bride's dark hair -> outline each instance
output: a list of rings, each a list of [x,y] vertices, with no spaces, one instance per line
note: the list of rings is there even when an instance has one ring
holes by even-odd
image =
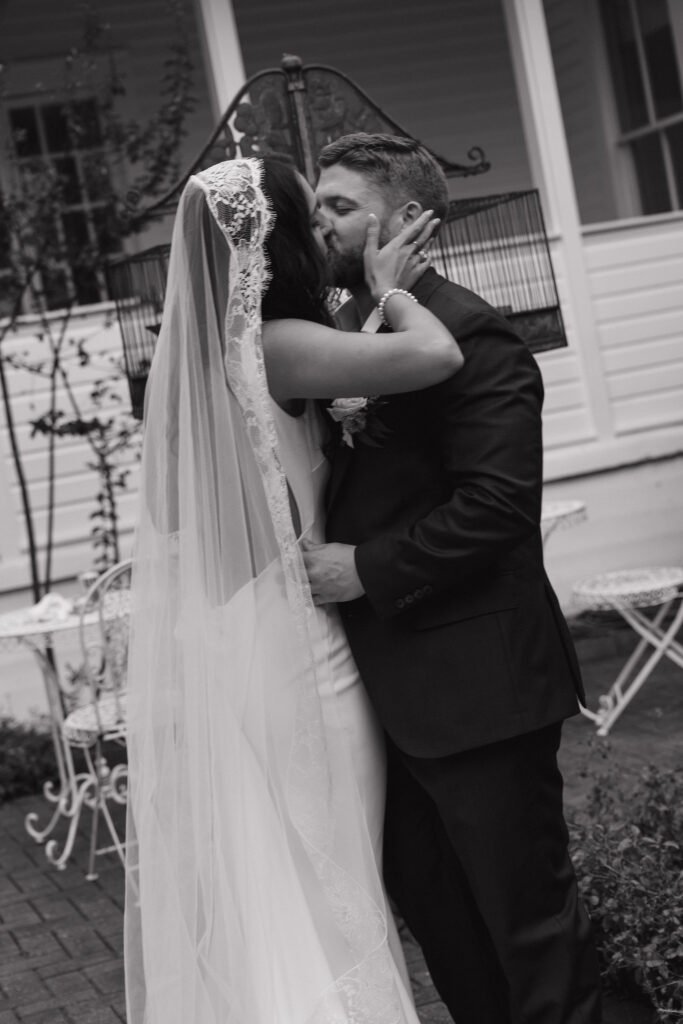
[[[327,270],[325,260],[316,243],[311,226],[311,214],[297,177],[296,169],[286,158],[267,156],[263,158],[263,186],[275,216],[275,223],[265,243],[265,249],[270,264],[271,280],[262,301],[262,319],[266,321],[284,318],[294,318],[329,324],[331,320],[327,305]]]

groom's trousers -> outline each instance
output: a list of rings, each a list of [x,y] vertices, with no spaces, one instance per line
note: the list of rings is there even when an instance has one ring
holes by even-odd
[[[457,1024],[597,1024],[601,1019],[599,974],[590,923],[578,894],[575,875],[568,853],[568,835],[562,807],[562,778],[556,762],[562,725],[558,724],[525,735],[439,759],[421,759],[404,754],[389,741],[388,780],[384,851],[386,887],[422,949],[435,986]]]

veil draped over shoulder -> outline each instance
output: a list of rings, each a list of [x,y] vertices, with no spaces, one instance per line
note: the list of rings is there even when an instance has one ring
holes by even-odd
[[[261,186],[262,166],[256,158],[222,163],[190,179],[181,198],[174,227],[164,315],[147,391],[140,516],[135,555],[128,705],[130,773],[125,945],[128,1024],[392,1024],[403,1019],[388,948],[383,895],[342,730],[335,716],[332,682],[317,634],[317,621],[292,522],[262,357],[260,302],[270,276],[263,245],[274,218]]]

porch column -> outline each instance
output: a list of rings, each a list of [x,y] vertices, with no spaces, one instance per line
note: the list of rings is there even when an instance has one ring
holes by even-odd
[[[203,47],[207,79],[211,95],[214,118],[217,122],[243,84],[246,78],[233,7],[232,0],[196,0],[197,15]]]
[[[614,436],[609,400],[585,261],[579,214],[542,0],[502,0],[528,153],[535,185],[539,190],[550,237],[558,236],[564,265],[560,277],[568,298],[570,317],[582,370],[583,383],[596,437],[603,440]]]

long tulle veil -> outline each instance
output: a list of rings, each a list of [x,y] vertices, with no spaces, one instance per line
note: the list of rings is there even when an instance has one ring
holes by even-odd
[[[348,781],[354,773],[334,709],[327,663],[320,657],[315,614],[292,523],[262,358],[260,300],[269,279],[263,244],[274,217],[261,187],[262,165],[256,158],[222,163],[190,179],[180,201],[174,229],[163,321],[148,385],[140,515],[135,558],[128,706],[130,783],[125,941],[128,1024],[391,1024],[402,1019],[389,953],[382,891],[360,805]],[[297,681],[284,692],[270,644],[287,663],[287,678]],[[275,635],[263,635],[266,621]]]

